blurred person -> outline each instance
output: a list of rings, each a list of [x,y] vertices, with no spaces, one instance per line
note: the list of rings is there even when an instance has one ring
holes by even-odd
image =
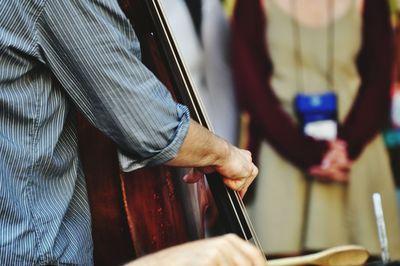
[[[388,114],[390,85],[392,72],[392,37],[387,2],[370,0],[363,1],[355,0],[238,0],[234,11],[232,49],[234,76],[241,107],[250,114],[250,148],[258,153],[260,172],[256,184],[254,198],[248,208],[267,255],[297,254],[345,244],[358,244],[364,246],[374,255],[381,254],[372,202],[372,193],[377,192],[382,194],[384,211],[388,234],[390,255],[394,258],[400,258],[400,236],[393,181],[388,158],[380,133]],[[307,132],[301,105],[294,105],[297,99],[306,99],[318,107],[323,99],[319,95],[335,95],[337,102],[336,111],[337,126],[324,131],[318,130]],[[320,133],[327,133],[328,137],[319,137]]]
[[[237,144],[238,138],[239,115],[234,92],[229,59],[229,42],[230,35],[228,22],[222,6],[219,0],[164,0],[162,2],[168,21],[173,33],[178,47],[201,99],[216,134],[228,140],[230,143]]]

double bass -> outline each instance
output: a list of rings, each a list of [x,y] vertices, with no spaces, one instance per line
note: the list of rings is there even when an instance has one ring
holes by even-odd
[[[92,219],[92,231],[94,247],[94,265],[118,265],[144,255],[175,245],[202,238],[206,235],[217,235],[227,233],[234,233],[260,246],[244,208],[243,203],[237,193],[225,187],[221,177],[216,173],[208,175],[196,184],[187,184],[182,181],[182,177],[189,169],[164,166],[149,167],[129,172],[122,172],[119,166],[116,145],[112,142],[80,116],[78,120],[78,134],[80,155],[85,173]],[[210,130],[211,127],[176,46],[161,7],[159,0],[119,0],[119,4],[131,23],[140,42],[143,62],[170,91],[177,101],[189,107],[191,118]],[[213,218],[211,222],[205,221],[208,216]],[[212,224],[212,230],[207,229],[208,224]]]

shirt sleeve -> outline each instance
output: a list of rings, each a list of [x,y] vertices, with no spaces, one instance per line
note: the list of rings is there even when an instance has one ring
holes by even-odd
[[[117,1],[105,0],[90,1],[86,0],[73,1],[67,0],[47,1],[37,22],[37,34],[40,56],[70,98],[91,123],[114,141],[123,153],[135,160],[140,165],[149,165],[163,163],[175,157],[187,133],[189,125],[189,111],[185,106],[175,103],[168,91],[148,69],[140,62],[140,49],[138,40],[129,22],[118,5]]]
[[[265,40],[265,34],[266,20],[261,3],[265,1],[257,0],[237,0],[233,19],[232,38],[232,49],[233,67],[235,86],[238,93],[238,99],[241,107],[250,112],[251,118],[251,122],[256,129],[258,134],[264,139],[268,140],[271,145],[285,158],[302,169],[307,170],[311,165],[319,165],[327,149],[326,141],[319,141],[304,135],[295,123],[283,109],[278,99],[271,88],[270,79],[273,67],[267,53],[267,43]]]
[[[349,155],[352,159],[356,159],[361,153],[363,149],[384,127],[389,116],[390,96],[390,89],[392,72],[393,54],[393,36],[390,24],[389,11],[387,1],[375,1],[365,1],[363,19],[363,39],[361,51],[358,58],[358,68],[361,78],[361,85],[358,94],[352,107],[348,115],[343,124],[339,129],[339,137],[345,140],[348,144],[348,151]]]

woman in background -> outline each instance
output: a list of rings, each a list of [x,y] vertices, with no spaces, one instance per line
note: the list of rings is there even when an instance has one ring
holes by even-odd
[[[234,76],[241,106],[251,115],[251,144],[253,151],[258,151],[260,170],[253,201],[248,206],[266,254],[271,255],[296,254],[344,244],[358,244],[364,246],[374,255],[381,254],[372,204],[372,194],[379,191],[382,195],[384,211],[389,241],[389,248],[392,258],[400,258],[400,236],[398,218],[396,213],[395,192],[387,154],[382,140],[379,134],[388,116],[392,55],[392,36],[387,5],[386,1],[332,0],[237,0],[233,21],[233,58]],[[329,141],[305,135],[301,130],[294,106],[294,100],[300,93],[308,95],[318,95],[333,92],[337,98],[337,114],[338,124],[336,137]]]

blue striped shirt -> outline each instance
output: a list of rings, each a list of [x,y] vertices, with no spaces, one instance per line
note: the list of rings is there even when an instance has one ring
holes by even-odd
[[[28,265],[57,264],[92,265],[92,241],[90,233],[90,218],[85,184],[77,152],[77,141],[73,106],[77,106],[92,123],[115,141],[125,155],[133,158],[135,167],[166,162],[176,155],[188,130],[189,116],[186,107],[176,104],[164,87],[141,63],[139,44],[134,32],[115,0],[2,0],[0,6],[0,265]]]

